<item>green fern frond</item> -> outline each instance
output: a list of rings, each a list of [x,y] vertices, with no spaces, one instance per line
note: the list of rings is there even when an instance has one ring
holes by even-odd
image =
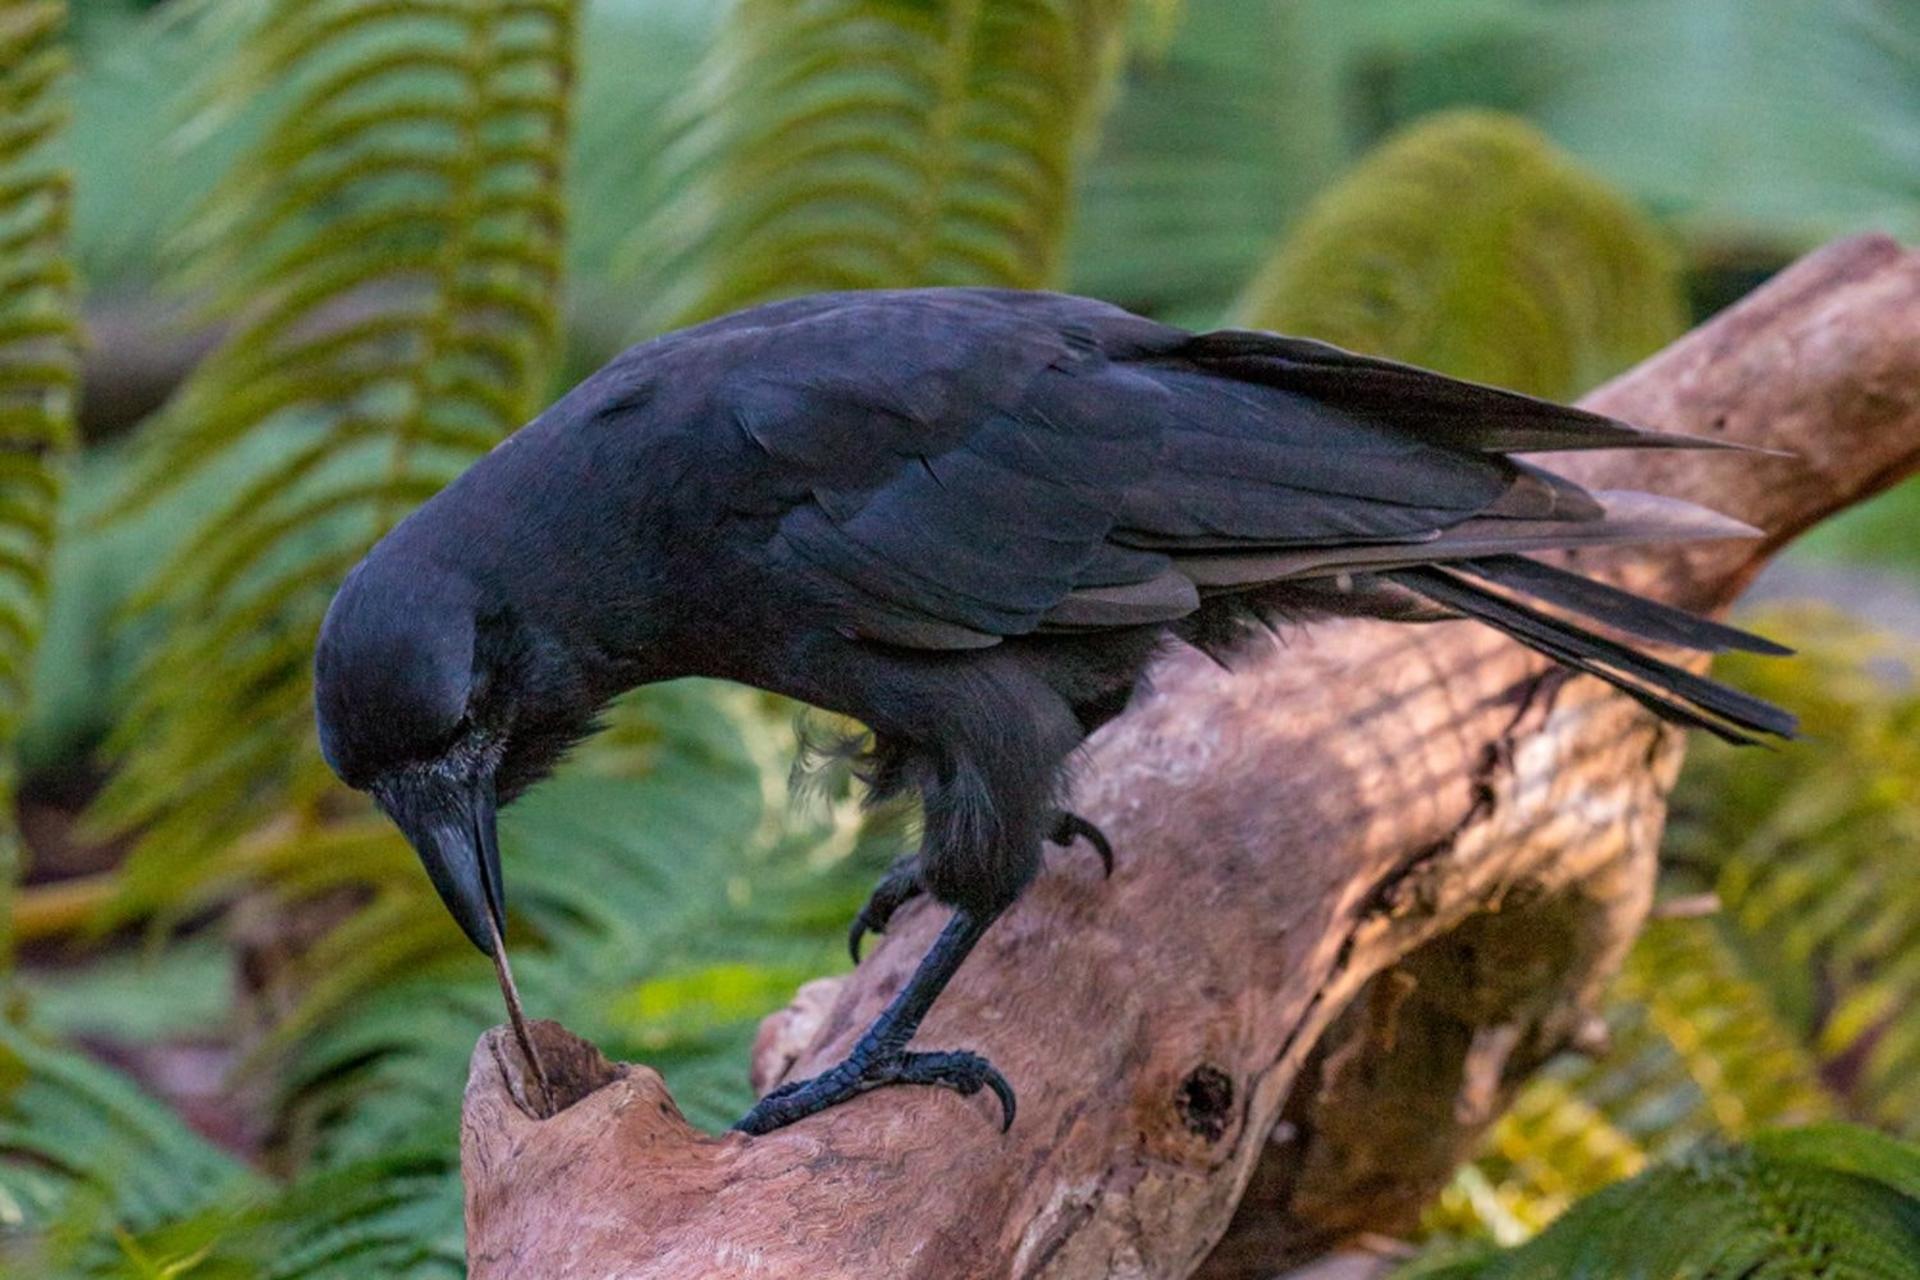
[[[1397,1273],[1400,1280],[1561,1280],[1571,1277],[1641,1277],[1648,1280],[1896,1280],[1920,1276],[1920,1150],[1864,1130],[1833,1126],[1758,1136],[1748,1148],[1709,1145],[1583,1201],[1536,1239],[1520,1248],[1461,1260],[1420,1262]]]
[[[1642,1009],[1650,1030],[1669,1046],[1697,1089],[1716,1134],[1741,1139],[1759,1128],[1806,1124],[1836,1118],[1837,1105],[1820,1081],[1819,1064],[1762,985],[1749,975],[1743,957],[1730,946],[1714,919],[1654,921],[1635,944],[1615,996]]]
[[[274,0],[214,89],[215,108],[263,99],[277,108],[261,138],[208,199],[195,224],[189,271],[231,330],[149,429],[144,461],[118,510],[138,511],[188,478],[218,467],[234,477],[182,548],[155,571],[141,604],[166,616],[169,632],[135,682],[137,693],[112,742],[125,761],[96,813],[112,829],[141,831],[123,908],[151,909],[275,812],[336,804],[313,740],[309,695],[311,641],[332,588],[373,539],[536,409],[556,353],[563,216],[559,191],[573,75],[574,6],[567,0],[316,0]]]
[[[118,1273],[129,1243],[149,1258],[186,1258],[198,1252],[229,1227],[240,1210],[264,1197],[268,1187],[250,1171],[191,1132],[171,1110],[110,1070],[9,1024],[0,1023],[0,1265],[0,1273],[49,1276]]]
[[[1431,1231],[1450,1236],[1492,1236],[1514,1244],[1503,1228],[1537,1231],[1578,1199],[1633,1173],[1650,1159],[1670,1158],[1698,1142],[1742,1139],[1760,1128],[1836,1119],[1842,1108],[1822,1082],[1819,1061],[1716,919],[1654,921],[1640,937],[1612,994],[1608,1014],[1611,1048],[1599,1061],[1566,1058],[1529,1083],[1496,1127],[1472,1174],[1489,1189],[1480,1199],[1452,1194],[1426,1222]]]
[[[666,328],[779,296],[831,289],[959,283],[1035,287],[1057,282],[1077,163],[1107,99],[1129,22],[1128,0],[737,0],[704,77],[707,89],[670,139],[661,163],[672,196],[636,242],[655,276],[653,321]]]
[[[1920,648],[1869,633],[1831,613],[1774,611],[1760,621],[1802,651],[1792,663],[1728,662],[1727,678],[1802,711],[1806,739],[1758,759],[1707,749],[1697,751],[1675,799],[1670,855],[1693,886],[1712,890],[1725,905],[1724,925],[1777,1005],[1791,1015],[1851,1114],[1908,1134],[1920,1133],[1920,931],[1920,722],[1920,698],[1911,681],[1920,668]]]
[[[246,1219],[217,1243],[208,1260],[210,1267],[228,1267],[237,1280],[455,1280],[465,1276],[461,1192],[456,1166],[445,1153],[401,1150],[344,1165],[306,1178]]]
[[[1671,340],[1685,327],[1676,256],[1650,222],[1520,119],[1486,112],[1454,112],[1427,119],[1385,143],[1311,206],[1236,306],[1238,323],[1320,338],[1351,349],[1403,359],[1459,376],[1552,397],[1571,398]]]
[[[0,957],[3,968],[9,954],[7,897],[19,870],[20,852],[12,829],[13,743],[23,719],[32,661],[47,596],[47,568],[54,536],[61,476],[57,458],[71,442],[78,383],[78,327],[69,246],[71,184],[48,152],[66,121],[64,86],[69,64],[61,39],[67,10],[59,0],[0,0],[0,815]]]
[[[1516,1244],[1542,1229],[1584,1195],[1639,1173],[1650,1160],[1644,1142],[1620,1127],[1557,1076],[1546,1075],[1529,1082],[1491,1133],[1484,1156],[1465,1169],[1422,1220],[1427,1233],[1446,1238],[1489,1236],[1501,1244]]]

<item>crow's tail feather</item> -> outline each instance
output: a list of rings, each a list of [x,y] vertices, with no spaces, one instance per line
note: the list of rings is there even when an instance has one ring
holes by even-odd
[[[1732,648],[1778,653],[1778,645],[1545,565],[1510,557],[1493,557],[1441,567],[1421,566],[1391,569],[1381,576],[1437,605],[1495,628],[1520,643],[1571,668],[1601,678],[1669,721],[1709,731],[1734,744],[1756,744],[1762,735],[1793,738],[1797,722],[1791,714],[1767,702],[1649,656],[1570,621],[1549,615],[1481,583],[1524,593],[1649,639],[1709,651]]]
[[[1712,653],[1736,650],[1771,656],[1790,656],[1793,650],[1761,636],[1716,622],[1554,566],[1522,556],[1510,554],[1462,560],[1447,568],[1599,622],[1609,627],[1653,642]]]

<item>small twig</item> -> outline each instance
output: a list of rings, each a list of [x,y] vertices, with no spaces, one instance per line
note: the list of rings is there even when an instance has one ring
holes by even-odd
[[[121,878],[116,870],[19,888],[15,894],[11,908],[13,938],[17,944],[81,933],[97,921],[103,908],[117,896],[121,889]]]
[[[1719,914],[1723,907],[1722,901],[1716,893],[1705,892],[1666,899],[1655,903],[1649,911],[1649,920],[1686,920],[1704,918]]]
[[[1419,1248],[1406,1240],[1375,1232],[1362,1232],[1355,1237],[1353,1244],[1356,1248],[1376,1257],[1397,1261],[1407,1261],[1419,1255]]]
[[[541,1119],[549,1118],[556,1112],[553,1089],[543,1063],[533,1043],[507,957],[506,947],[497,926],[493,925],[492,954],[497,977],[508,1012],[514,1035],[540,1092],[539,1105]]]

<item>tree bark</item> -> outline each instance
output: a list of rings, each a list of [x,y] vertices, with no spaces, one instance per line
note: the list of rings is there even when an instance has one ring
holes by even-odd
[[[1569,677],[1482,627],[1354,622],[1319,626],[1226,673],[1188,652],[1168,659],[1148,696],[1090,743],[1072,804],[1110,835],[1120,860],[1110,882],[1085,857],[1061,856],[975,952],[915,1042],[986,1052],[1020,1091],[1019,1121],[1002,1136],[986,1099],[913,1089],[883,1090],[761,1139],[694,1132],[650,1069],[609,1063],[553,1023],[538,1031],[572,1105],[543,1122],[522,1105],[517,1053],[497,1028],[475,1048],[462,1132],[472,1276],[608,1277],[1260,1277],[1409,1226],[1529,1072],[1562,1047],[1597,1047],[1595,1008],[1649,907],[1666,796],[1679,767],[1683,738],[1595,680]],[[1695,452],[1571,455],[1548,464],[1598,487],[1641,487],[1706,503],[1764,528],[1766,538],[1573,557],[1588,572],[1697,609],[1723,609],[1771,553],[1806,526],[1920,468],[1920,256],[1874,236],[1834,244],[1590,398],[1590,406],[1645,425],[1795,451],[1797,457]],[[753,1067],[757,1087],[813,1073],[839,1058],[929,945],[944,913],[916,903],[854,974],[809,984],[763,1027]]]

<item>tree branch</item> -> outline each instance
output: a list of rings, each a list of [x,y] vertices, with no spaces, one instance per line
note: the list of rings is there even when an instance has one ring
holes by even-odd
[[[549,1062],[564,1055],[571,1107],[543,1122],[515,1102],[517,1057],[496,1029],[476,1047],[462,1131],[473,1277],[1088,1277],[1269,1276],[1341,1244],[1405,1228],[1533,1068],[1565,1045],[1594,1047],[1593,1008],[1648,910],[1666,794],[1680,765],[1681,738],[1593,680],[1569,678],[1481,627],[1319,626],[1228,674],[1187,653],[1157,671],[1154,692],[1090,743],[1073,804],[1111,835],[1121,861],[1111,882],[1082,858],[1057,858],[1018,907],[991,931],[928,1021],[918,1043],[985,1051],[1020,1090],[1020,1120],[1002,1137],[985,1102],[931,1090],[885,1090],[764,1138],[708,1137],[687,1127],[653,1071],[608,1064],[552,1023],[540,1028]],[[1705,502],[1766,528],[1768,539],[1578,557],[1583,568],[1692,607],[1723,608],[1775,549],[1801,529],[1920,467],[1920,258],[1879,237],[1833,245],[1590,399],[1592,405],[1643,424],[1798,451],[1797,459],[1723,453],[1585,455],[1553,464],[1588,483],[1648,488]],[[757,1085],[814,1072],[840,1057],[930,943],[943,913],[916,904],[855,974],[810,985],[764,1025],[754,1064]]]

